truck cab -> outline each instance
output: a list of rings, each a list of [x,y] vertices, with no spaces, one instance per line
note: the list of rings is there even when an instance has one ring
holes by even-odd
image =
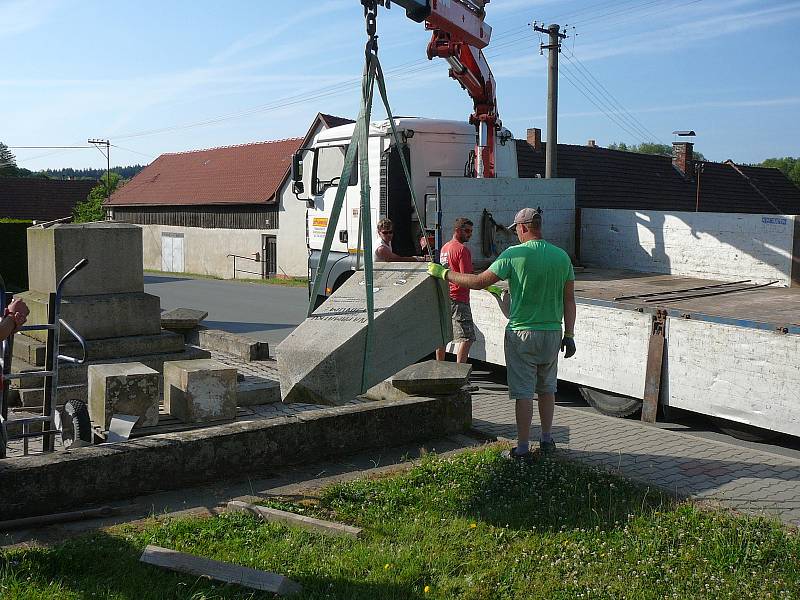
[[[405,256],[420,255],[419,241],[423,234],[434,234],[438,243],[442,235],[449,237],[446,223],[444,233],[441,227],[437,194],[437,179],[441,177],[463,177],[471,171],[471,157],[476,145],[476,127],[464,122],[406,117],[395,117],[395,123],[403,148],[396,147],[388,120],[371,123],[368,133],[370,197],[370,219],[374,229],[379,219],[387,216],[394,224],[393,252]],[[293,177],[297,198],[307,203],[306,233],[309,252],[309,281],[313,281],[328,225],[346,153],[355,125],[349,124],[322,131],[314,139],[310,147],[304,148],[294,158]],[[335,233],[322,288],[324,299],[340,286],[364,260],[359,261],[360,178],[356,159]],[[498,177],[517,177],[516,147],[508,130],[502,128],[497,134],[496,168]],[[408,162],[422,224],[418,221],[400,159],[401,150]],[[376,237],[375,230],[368,235]]]

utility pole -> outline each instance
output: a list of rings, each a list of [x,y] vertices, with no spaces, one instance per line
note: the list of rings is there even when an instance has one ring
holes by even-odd
[[[549,44],[540,44],[540,53],[545,49],[549,50],[548,61],[548,87],[547,110],[547,130],[546,153],[545,178],[552,178],[557,176],[557,118],[558,96],[558,55],[561,50],[561,41],[567,37],[565,33],[561,33],[559,24],[550,24],[546,29],[534,23],[533,27],[535,31],[549,35]]]
[[[107,159],[107,165],[106,196],[106,200],[108,200],[110,196],[110,141],[101,139],[88,139],[87,143],[94,145]],[[105,153],[100,147],[105,145]]]

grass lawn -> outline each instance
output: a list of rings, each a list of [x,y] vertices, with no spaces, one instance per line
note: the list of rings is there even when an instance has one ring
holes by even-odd
[[[366,528],[363,539],[339,539],[259,521],[250,515],[228,514],[212,518],[151,519],[142,527],[122,526],[46,548],[6,551],[0,560],[0,597],[5,599],[62,598],[156,599],[269,598],[264,594],[171,573],[137,563],[139,554],[147,543],[288,575],[305,586],[301,598],[376,599],[679,598],[800,598],[800,544],[796,534],[771,521],[735,517],[675,502],[660,493],[580,465],[545,459],[527,466],[502,460],[496,446],[445,458],[429,455],[407,472],[390,477],[335,485],[324,490],[318,500],[271,503],[276,507],[341,521]]]
[[[273,285],[281,285],[295,287],[306,287],[309,281],[305,278],[290,277],[286,278],[247,278],[225,279],[216,276],[192,273],[179,273],[159,271],[158,270],[144,269],[144,272],[149,274],[171,276],[180,276],[195,279],[209,279],[237,283],[249,283]]]

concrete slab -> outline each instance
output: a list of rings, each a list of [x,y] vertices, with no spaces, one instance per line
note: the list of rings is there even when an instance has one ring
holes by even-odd
[[[88,380],[89,412],[92,425],[108,431],[113,415],[118,414],[137,416],[134,427],[152,426],[158,424],[159,412],[159,389],[160,377],[158,371],[137,362],[129,363],[103,364],[89,365],[88,370]]]
[[[214,359],[200,359],[168,362],[164,363],[164,407],[169,414],[186,423],[200,423],[219,420],[232,420],[236,415],[237,370]]]
[[[187,308],[177,308],[165,312],[161,314],[161,327],[173,331],[182,332],[193,329],[198,326],[200,322],[208,316],[208,312],[200,310]]]
[[[339,405],[346,403],[365,390],[361,389],[367,322],[363,271],[353,276],[277,347],[276,354],[279,370],[283,402],[305,402],[318,404]],[[367,362],[367,387],[371,387],[406,366],[422,358],[452,338],[449,298],[445,282],[429,277],[424,264],[406,263],[381,263],[375,268],[374,287],[374,325],[372,351]]]
[[[142,235],[141,228],[130,224],[107,222],[82,224],[59,224],[46,228],[31,227],[27,231],[28,255],[28,277],[30,289],[44,293],[54,292],[59,279],[82,258],[88,258],[88,265],[66,283],[63,292],[65,297],[114,293],[142,293],[144,288],[143,269]]]
[[[410,395],[435,395],[453,393],[466,384],[473,367],[469,364],[430,360],[411,365],[392,376],[391,381],[393,386]]]

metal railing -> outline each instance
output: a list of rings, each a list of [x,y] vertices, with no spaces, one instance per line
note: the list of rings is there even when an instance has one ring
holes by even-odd
[[[250,271],[245,269],[237,268],[237,259],[263,264],[269,261],[262,260],[259,253],[255,253],[256,258],[232,254],[228,254],[227,257],[233,259],[233,279],[237,278],[236,273],[244,273],[258,276],[260,278],[266,278],[271,275],[268,273],[264,273],[263,269],[258,272]],[[247,266],[253,266],[248,264],[247,264]]]

